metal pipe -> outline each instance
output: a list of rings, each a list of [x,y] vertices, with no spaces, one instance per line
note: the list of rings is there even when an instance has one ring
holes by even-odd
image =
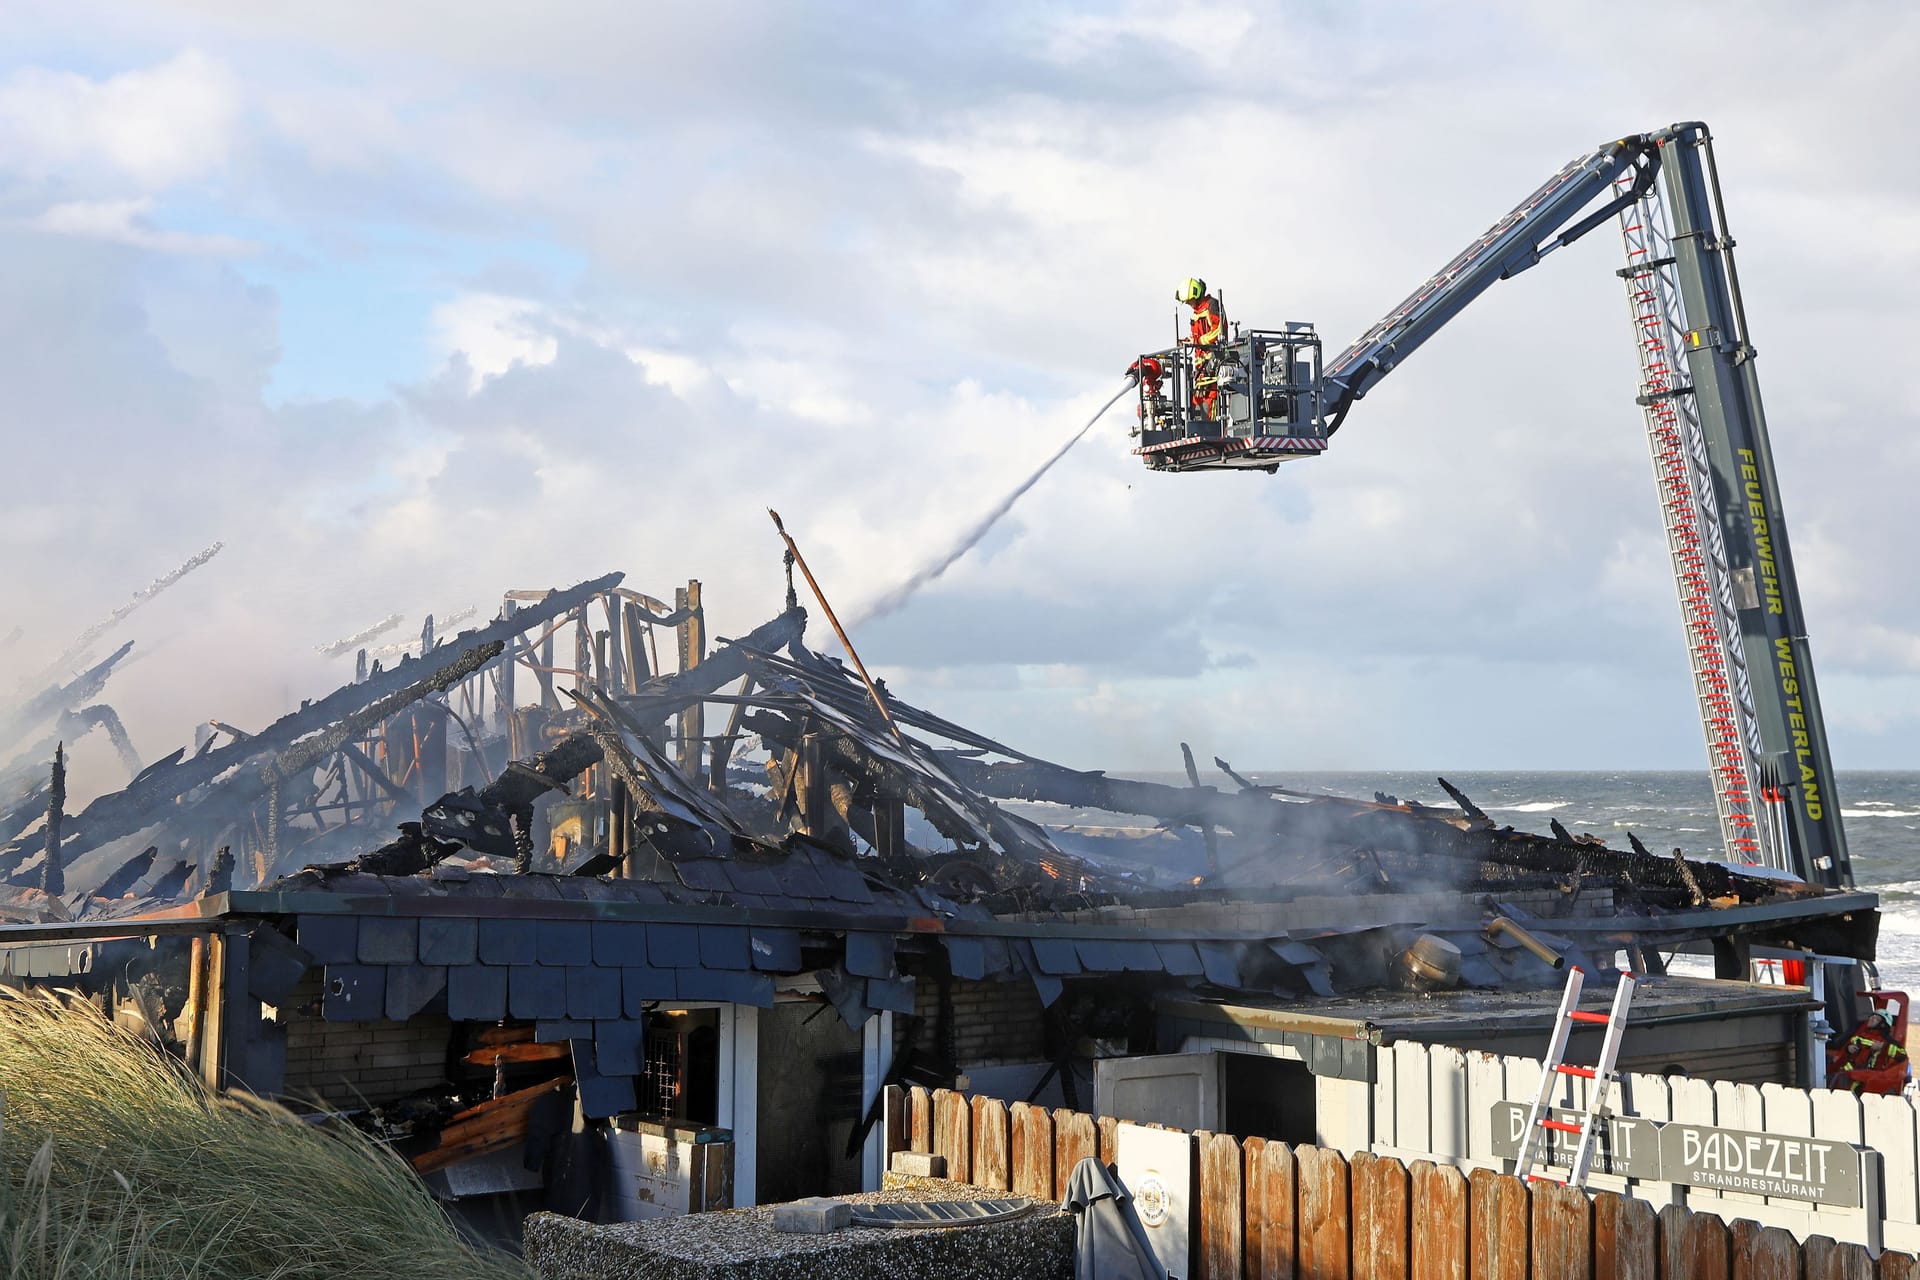
[[[768,512],[780,536],[800,569],[819,604],[866,687],[874,706],[896,741],[905,749],[906,742],[857,652],[799,551],[793,538],[788,534],[778,513],[769,507]]]
[[[1493,916],[1485,926],[1484,932],[1491,938],[1503,933],[1510,937],[1523,948],[1556,970],[1564,968],[1566,963],[1565,957],[1551,949],[1513,920],[1503,916]]]

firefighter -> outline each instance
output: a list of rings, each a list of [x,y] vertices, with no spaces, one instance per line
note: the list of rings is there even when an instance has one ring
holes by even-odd
[[[1135,409],[1141,428],[1159,427],[1167,409],[1163,386],[1166,372],[1163,362],[1154,356],[1142,356],[1129,366],[1126,373],[1141,388],[1140,405]]]
[[[1893,1038],[1893,1017],[1883,1010],[1876,1010],[1860,1025],[1840,1048],[1829,1051],[1829,1087],[1850,1089],[1852,1093],[1899,1094],[1903,1089],[1909,1074],[1908,1056],[1904,1047]]]
[[[1226,322],[1222,305],[1208,290],[1203,279],[1188,278],[1176,298],[1191,308],[1190,334],[1194,361],[1194,407],[1210,420],[1216,416],[1218,403],[1216,379],[1219,347],[1225,336]]]

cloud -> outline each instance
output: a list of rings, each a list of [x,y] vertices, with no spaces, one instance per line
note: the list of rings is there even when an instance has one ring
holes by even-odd
[[[169,643],[113,694],[147,704],[135,740],[168,741],[206,713],[264,716],[334,670],[291,655],[382,616],[625,568],[652,593],[702,577],[718,634],[737,634],[775,608],[785,585],[764,508],[778,506],[844,614],[940,550],[1082,423],[1136,352],[1167,340],[1175,282],[1202,273],[1244,323],[1311,318],[1337,349],[1573,153],[1619,132],[1705,111],[1714,122],[1807,605],[1841,762],[1908,763],[1920,717],[1896,697],[1920,660],[1920,599],[1888,587],[1920,465],[1920,396],[1907,380],[1920,202],[1910,167],[1884,164],[1913,95],[1914,20],[1888,17],[1871,43],[1765,5],[1731,34],[1712,18],[1632,4],[1601,19],[1528,5],[1293,9],[955,6],[790,8],[722,3],[683,13],[588,2],[565,24],[516,6],[153,4],[136,17],[78,0],[124,71],[0,69],[0,257],[13,271],[0,307],[0,371],[22,429],[6,456],[20,475],[70,478],[84,458],[87,502],[48,482],[1,511],[7,598],[42,601],[35,638],[112,605],[132,547],[229,542],[195,598],[142,616]],[[1699,746],[1609,237],[1604,230],[1476,303],[1358,407],[1326,457],[1267,476],[1150,476],[1130,454],[1123,404],[975,550],[859,643],[902,692],[1005,739],[1085,764],[1167,762],[1178,736],[1244,764],[1697,765]],[[371,396],[276,404],[262,390],[289,345],[380,368]],[[1620,64],[1613,37],[1652,16],[1703,36],[1683,103],[1658,62]],[[166,224],[243,229],[256,251]],[[396,333],[415,344],[415,365],[389,364]]]
[[[155,191],[216,171],[228,161],[242,109],[239,83],[224,63],[202,52],[188,49],[159,64],[97,79],[82,74],[34,67],[19,68],[0,81],[0,169],[35,180],[107,178],[130,182],[141,191]]]
[[[54,205],[38,215],[22,220],[21,226],[48,233],[93,239],[164,253],[240,256],[256,253],[261,247],[256,243],[228,235],[197,233],[156,228],[149,225],[146,216],[154,201],[144,197],[139,199],[71,202]]]

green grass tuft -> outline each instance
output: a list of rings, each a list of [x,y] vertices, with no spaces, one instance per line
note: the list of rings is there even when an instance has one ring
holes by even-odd
[[[351,1128],[308,1124],[276,1104],[245,1097],[213,1098],[177,1061],[107,1023],[90,1005],[0,989],[0,1279],[75,1280],[195,1277],[209,1279],[396,1277],[526,1280],[530,1274],[517,1259],[467,1243],[405,1162]]]

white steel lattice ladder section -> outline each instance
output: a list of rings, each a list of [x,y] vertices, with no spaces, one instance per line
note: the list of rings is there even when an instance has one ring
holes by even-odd
[[[1667,214],[1657,185],[1619,214],[1627,265],[1622,271],[1635,328],[1645,420],[1713,780],[1721,832],[1727,859],[1787,869],[1786,850],[1759,806],[1763,792],[1756,772],[1763,747],[1703,432],[1688,384],[1682,344],[1687,327],[1678,289]]]
[[[1584,982],[1584,972],[1576,965],[1570,971],[1547,1054],[1543,1061],[1540,1084],[1528,1116],[1516,1158],[1515,1176],[1528,1181],[1560,1181],[1530,1172],[1546,1132],[1579,1133],[1580,1139],[1565,1186],[1583,1187],[1594,1159],[1596,1131],[1603,1122],[1635,983],[1632,974],[1622,972],[1610,1011],[1604,1014],[1581,1011],[1577,1008]],[[1604,1024],[1606,1031],[1599,1059],[1593,1068],[1564,1063],[1567,1040],[1575,1023]],[[1577,1077],[1588,1081],[1583,1119],[1578,1124],[1553,1118],[1549,1104],[1561,1077]]]

